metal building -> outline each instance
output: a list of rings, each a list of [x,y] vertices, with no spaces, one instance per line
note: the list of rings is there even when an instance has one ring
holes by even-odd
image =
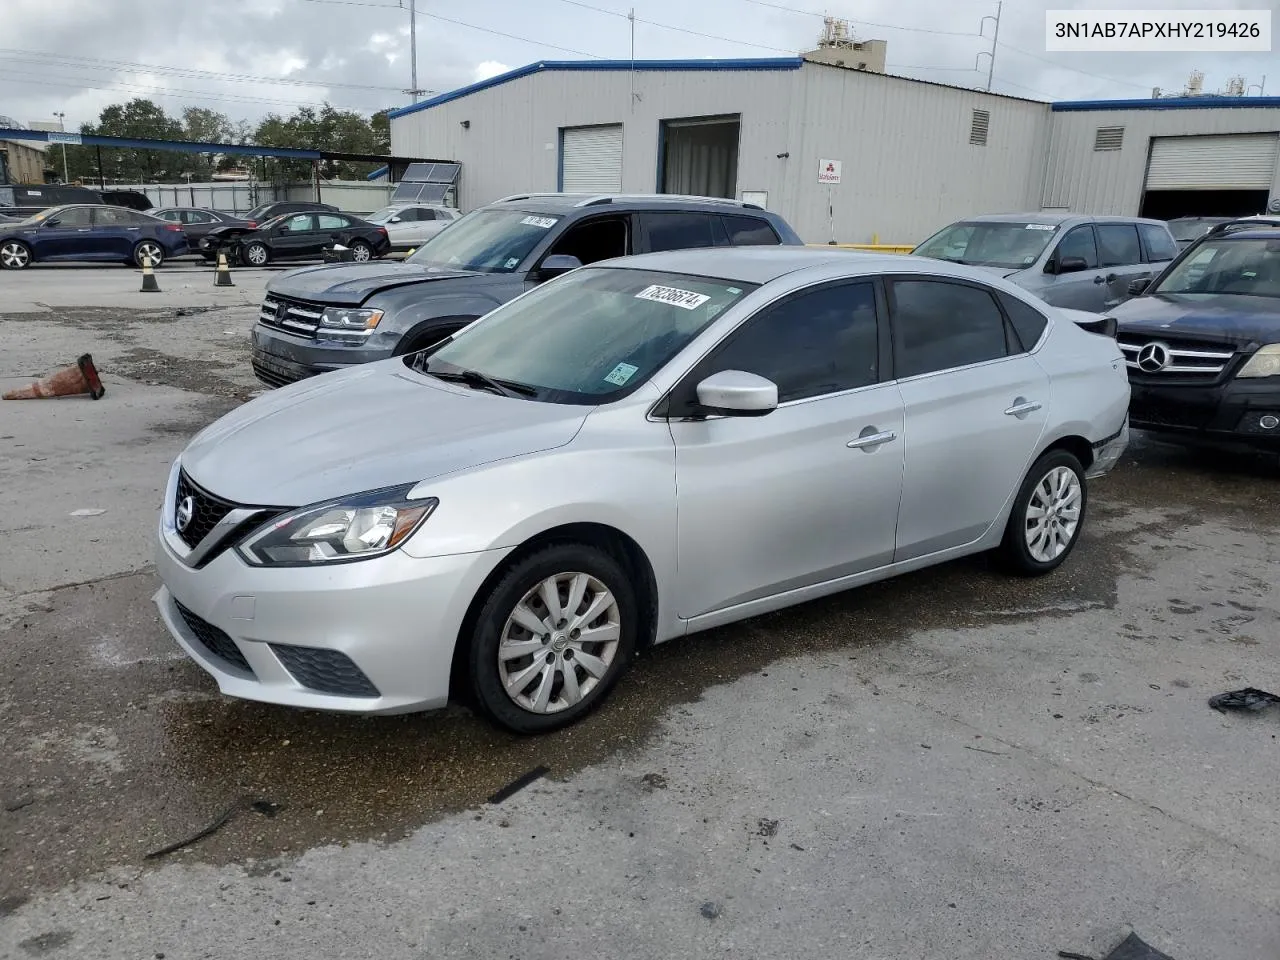
[[[506,195],[528,191],[675,193],[733,197],[752,201],[783,214],[808,242],[916,243],[953,220],[979,213],[1064,209],[1082,213],[1172,215],[1260,213],[1280,197],[1280,98],[1209,97],[1049,104],[828,64],[807,56],[771,59],[667,61],[542,61],[390,113],[393,151],[399,154],[447,156],[463,165],[457,195],[464,211]]]

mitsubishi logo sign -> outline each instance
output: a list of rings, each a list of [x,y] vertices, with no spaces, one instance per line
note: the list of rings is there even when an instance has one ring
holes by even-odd
[[[1152,342],[1142,347],[1137,356],[1137,365],[1143,372],[1154,373],[1164,370],[1170,364],[1171,354],[1169,345],[1159,342]]]

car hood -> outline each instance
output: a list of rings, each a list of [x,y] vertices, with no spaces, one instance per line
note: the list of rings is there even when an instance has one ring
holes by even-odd
[[[390,263],[376,262],[356,265],[323,265],[291,271],[272,280],[267,287],[268,292],[284,296],[342,306],[354,306],[362,303],[376,292],[409,284],[466,277],[473,278],[487,275],[475,272],[445,269],[409,263]]]
[[[417,482],[487,463],[551,449],[569,443],[581,426],[590,408],[509,398],[440,381],[407,369],[399,358],[314,377],[262,395],[216,421],[198,434],[180,456],[184,468],[195,482],[217,496],[238,503],[278,506],[297,506],[379,488]]]
[[[1201,336],[1228,341],[1241,345],[1251,342],[1280,342],[1280,299],[1230,294],[1153,294],[1130,299],[1109,312],[1118,321],[1120,331],[1171,336]]]

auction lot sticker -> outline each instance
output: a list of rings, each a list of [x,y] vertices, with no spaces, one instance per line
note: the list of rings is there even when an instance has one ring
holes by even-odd
[[[677,288],[655,285],[651,285],[635,295],[635,298],[663,303],[689,310],[695,309],[708,301],[710,296]]]

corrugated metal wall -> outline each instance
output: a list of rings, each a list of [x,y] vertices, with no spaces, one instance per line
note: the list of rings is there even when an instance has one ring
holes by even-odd
[[[1043,200],[1044,207],[1063,208],[1083,214],[1136,215],[1139,211],[1152,137],[1280,132],[1280,108],[1217,108],[1203,109],[1158,109],[1062,111],[1052,113],[1052,132]],[[1123,147],[1119,150],[1094,151],[1097,128],[1124,126]],[[1280,169],[1273,180],[1272,196],[1280,195]]]
[[[834,205],[836,238],[842,242],[913,243],[958,217],[981,212],[1001,212],[1038,207],[1049,116],[1042,104],[807,63],[795,71],[638,72],[634,75],[635,103],[629,110],[633,79],[629,71],[543,71],[392,120],[392,149],[398,155],[445,156],[463,163],[461,206],[465,211],[511,193],[556,189],[559,128],[620,122],[624,124],[623,191],[652,193],[657,187],[659,129],[663,119],[736,114],[741,116],[737,190],[768,190],[768,206],[784,215],[808,242],[829,240],[828,199]],[[973,107],[992,112],[987,146],[968,144]],[[830,188],[816,183],[820,157],[843,160],[842,184]]]

